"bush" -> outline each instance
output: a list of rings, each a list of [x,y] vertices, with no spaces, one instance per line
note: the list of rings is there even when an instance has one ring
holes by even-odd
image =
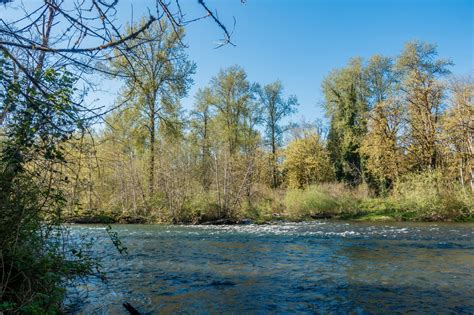
[[[393,203],[397,205],[398,210],[406,214],[410,214],[417,220],[464,220],[473,216],[474,212],[474,194],[457,185],[446,182],[440,172],[424,172],[422,173],[410,174],[403,177],[395,184],[394,191],[390,199]]]
[[[0,141],[0,268],[2,272],[0,279],[0,313],[39,314],[52,314],[61,312],[67,281],[92,273],[98,265],[96,261],[85,255],[87,249],[71,244],[62,222],[66,201],[63,189],[69,182],[62,170],[67,168],[66,157],[67,153],[63,146],[84,121],[79,119],[80,109],[74,99],[76,78],[70,72],[49,68],[39,72],[41,81],[39,85],[47,88],[47,95],[40,93],[20,75],[19,71],[13,71],[12,63],[0,57],[0,107],[5,110],[1,124],[2,134]]]
[[[0,313],[52,314],[61,312],[62,302],[65,295],[65,285],[67,281],[89,274],[98,266],[97,262],[84,254],[88,248],[74,245],[67,237],[67,231],[61,224],[59,212],[62,202],[59,194],[50,201],[48,209],[41,207],[42,196],[44,192],[33,180],[21,174],[13,177],[9,170],[13,163],[0,163],[0,172],[3,176],[0,181],[0,267],[2,271],[0,286]]]
[[[240,211],[242,216],[245,218],[250,219],[257,223],[262,223],[282,218],[285,210],[284,198],[285,194],[284,190],[278,189],[272,189],[264,185],[256,185],[252,194],[251,202],[247,201]]]
[[[202,192],[197,193],[193,193],[187,200],[184,204],[183,208],[180,212],[179,218],[181,223],[190,223],[194,224],[202,222],[211,221],[219,218],[219,208],[215,201],[216,198],[210,193]]]
[[[327,184],[312,185],[302,190],[296,189],[288,191],[285,198],[286,210],[287,213],[290,218],[302,218],[314,216],[334,216],[343,212],[351,212],[357,209],[357,202],[361,199],[359,191],[348,188],[342,184],[338,183],[329,183]]]

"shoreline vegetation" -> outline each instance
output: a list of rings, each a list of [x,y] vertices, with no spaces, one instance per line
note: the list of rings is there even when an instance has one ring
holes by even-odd
[[[195,216],[179,221],[166,220],[160,219],[156,216],[148,217],[137,215],[101,212],[96,211],[95,214],[86,214],[64,218],[66,223],[83,224],[162,224],[207,225],[236,224],[269,224],[281,222],[297,222],[324,219],[352,220],[361,221],[462,222],[474,222],[474,197],[472,193],[458,189],[454,189],[441,191],[434,186],[427,186],[423,185],[416,187],[413,182],[418,179],[412,179],[412,182],[398,185],[396,193],[386,197],[370,196],[368,187],[349,188],[339,183],[332,183],[312,185],[304,189],[294,189],[286,192],[282,190],[270,192],[271,196],[257,208],[252,208],[234,217],[223,217],[211,216],[194,211]]]
[[[474,109],[472,102],[474,86],[472,77],[455,77],[450,75],[451,61],[438,57],[436,45],[420,41],[412,41],[405,44],[398,57],[375,55],[367,59],[351,58],[346,65],[327,74],[321,85],[327,122],[315,121],[290,122],[299,105],[297,96],[287,94],[281,81],[264,84],[250,81],[244,68],[236,65],[221,69],[195,96],[194,106],[189,112],[182,109],[179,101],[189,90],[196,67],[179,44],[174,52],[159,46],[147,47],[157,53],[179,53],[180,57],[164,72],[152,66],[155,61],[139,54],[128,60],[117,59],[109,65],[119,74],[127,74],[129,61],[150,77],[139,78],[144,82],[125,81],[117,102],[129,99],[119,110],[108,113],[104,118],[107,123],[104,128],[89,134],[83,133],[67,143],[69,185],[64,188],[68,202],[62,215],[69,222],[200,224],[211,222],[247,222],[264,223],[276,220],[298,221],[319,218],[332,218],[358,220],[431,221],[472,221],[474,210],[474,157],[472,141]],[[161,29],[151,29],[148,37],[175,42],[174,34],[165,23]],[[156,78],[168,83],[160,89],[153,83]],[[164,90],[171,99],[160,99]]]

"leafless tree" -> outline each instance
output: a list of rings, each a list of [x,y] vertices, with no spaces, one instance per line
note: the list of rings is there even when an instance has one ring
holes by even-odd
[[[1,0],[0,4],[6,12],[14,7],[16,12],[21,12],[20,16],[12,14],[0,15],[0,53],[13,62],[16,72],[25,79],[38,91],[45,97],[48,93],[48,87],[42,83],[41,77],[47,62],[47,68],[60,69],[66,69],[74,72],[75,76],[87,83],[87,74],[100,72],[108,73],[106,65],[110,59],[128,55],[132,47],[129,45],[140,45],[141,34],[159,20],[167,19],[177,33],[180,28],[194,22],[204,19],[211,19],[223,31],[223,38],[219,45],[231,44],[231,33],[219,19],[216,11],[212,11],[204,0],[196,0],[202,11],[202,15],[188,19],[179,0],[149,0],[148,15],[141,26],[128,33],[117,16],[118,6],[118,0],[44,0],[35,5],[24,5],[22,1],[16,0]],[[0,118],[7,116],[8,108],[0,108]],[[84,106],[83,110],[90,112],[92,108]],[[103,111],[96,111],[95,115],[101,115]],[[133,12],[129,18],[133,19]]]

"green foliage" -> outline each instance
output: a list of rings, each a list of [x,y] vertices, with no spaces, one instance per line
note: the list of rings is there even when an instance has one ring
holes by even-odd
[[[462,78],[456,78],[451,81],[450,86],[451,95],[448,108],[443,118],[442,125],[443,132],[441,136],[445,167],[443,173],[447,181],[458,182],[463,186],[471,188],[474,193],[474,147],[472,144],[472,132],[474,128],[474,76]]]
[[[265,129],[264,136],[265,143],[271,150],[270,160],[271,178],[271,186],[274,188],[278,187],[282,181],[281,175],[278,168],[278,152],[282,144],[283,133],[287,128],[281,125],[283,119],[293,113],[295,113],[298,103],[296,96],[292,95],[285,99],[283,96],[283,86],[280,81],[276,81],[263,87],[257,85],[257,93],[259,96],[259,100],[264,111],[263,117],[262,117]]]
[[[334,163],[336,178],[341,181],[344,181],[352,185],[356,185],[361,183],[363,178],[363,170],[361,157],[359,151],[360,145],[367,129],[368,96],[367,83],[364,79],[364,70],[361,58],[351,60],[349,65],[345,68],[334,71],[325,79],[322,86],[325,98],[324,104],[327,116],[330,118],[330,127],[328,137],[328,149],[330,153],[331,162]]]
[[[184,211],[182,213],[181,222],[188,223],[196,223],[210,221],[222,218],[222,215],[220,212],[219,206],[213,193],[207,192],[202,192],[194,195],[187,201],[184,207]]]
[[[403,170],[403,157],[402,150],[399,139],[405,117],[402,103],[397,95],[397,85],[399,81],[399,76],[394,67],[392,58],[376,55],[371,57],[365,68],[364,77],[367,82],[368,92],[368,97],[370,110],[368,114],[367,133],[363,138],[359,152],[363,158],[363,163],[366,181],[375,189],[378,195],[386,194],[392,187],[393,182]]]
[[[296,97],[283,97],[283,85],[279,81],[263,86],[250,82],[244,69],[239,66],[224,68],[196,96],[195,107],[187,118],[182,113],[178,102],[191,85],[190,74],[195,70],[169,26],[158,25],[143,34],[155,40],[145,45],[151,49],[146,53],[140,49],[129,59],[143,72],[154,70],[134,79],[126,58],[118,58],[111,63],[113,70],[125,75],[126,84],[118,103],[127,100],[125,108],[110,114],[106,119],[110,125],[86,144],[98,143],[95,156],[87,155],[87,166],[83,166],[76,182],[84,183],[82,191],[73,195],[81,201],[81,210],[91,217],[103,214],[128,222],[178,223],[195,223],[223,218],[235,220],[247,217],[260,222],[288,214],[295,218],[322,215],[350,218],[413,220],[464,220],[471,215],[470,191],[474,189],[472,166],[472,81],[459,82],[451,86],[451,93],[447,93],[444,78],[451,63],[437,58],[436,46],[420,42],[409,42],[398,57],[373,56],[365,62],[355,57],[344,67],[331,72],[323,81],[324,105],[329,122],[329,129],[304,124],[289,130],[282,123],[296,110]],[[164,127],[168,124],[176,127],[172,133]],[[289,188],[287,196],[282,190],[283,186]],[[342,184],[323,184],[335,180]],[[287,130],[291,132],[290,137],[284,137]],[[455,182],[462,186],[447,185]]]
[[[444,84],[440,79],[449,73],[449,67],[453,63],[437,58],[437,50],[435,45],[417,41],[407,43],[396,64],[396,69],[402,74],[401,85],[401,93],[406,101],[405,109],[408,114],[408,122],[402,145],[407,151],[408,167],[415,172],[428,170],[433,171],[441,167],[441,153],[442,149],[440,144],[441,132],[440,124],[444,106],[445,90]]]
[[[118,236],[117,232],[113,231],[111,226],[109,225],[106,226],[106,231],[112,241],[112,242],[115,247],[119,252],[119,253],[123,255],[127,255],[128,254],[128,250],[127,249],[122,242]]]
[[[462,220],[474,214],[474,197],[473,193],[457,184],[448,184],[443,178],[441,172],[430,172],[426,172],[409,174],[402,177],[395,185],[393,196],[391,198],[398,209],[403,212],[416,212],[416,218],[423,220]]]
[[[66,202],[62,189],[68,180],[59,170],[66,165],[63,145],[77,127],[82,124],[76,104],[73,100],[75,78],[70,72],[50,69],[44,70],[40,87],[31,86],[23,77],[13,77],[11,63],[6,59],[0,58],[1,74],[1,111],[5,115],[1,127],[6,136],[0,140],[0,263],[2,270],[0,286],[1,312],[44,314],[51,314],[60,312],[65,291],[64,286],[67,281],[90,273],[98,265],[85,254],[85,248],[76,246],[67,239],[67,231],[61,224],[62,212]]]
[[[245,70],[239,66],[235,65],[220,71],[211,81],[211,94],[210,103],[216,111],[215,119],[219,134],[214,136],[224,139],[229,152],[232,156],[238,150],[246,150],[254,147],[259,138],[257,132],[254,128],[261,119],[260,114],[260,109],[254,99],[254,88],[248,80]]]
[[[333,178],[333,169],[329,160],[328,154],[317,134],[309,133],[300,139],[296,139],[289,143],[285,151],[285,160],[283,164],[287,179],[289,188],[302,188],[314,183],[331,181]]]
[[[263,184],[261,184],[256,187],[255,192],[256,196],[255,197],[256,202],[246,204],[242,212],[244,218],[250,219],[257,224],[276,220],[285,219],[285,204],[284,200],[285,196],[285,190],[279,189],[275,189]]]
[[[467,221],[472,220],[474,213],[474,194],[458,185],[448,186],[443,182],[439,173],[422,173],[420,174],[412,174],[405,176],[395,184],[395,193],[385,197],[374,198],[369,195],[366,187],[351,188],[340,184],[334,184],[312,185],[304,189],[296,189],[288,190],[285,197],[286,213],[290,219],[302,219],[326,217],[361,220],[386,220],[409,221]]]
[[[290,95],[286,100],[283,95],[284,89],[281,81],[276,81],[262,87],[257,85],[257,93],[259,96],[259,100],[265,113],[263,119],[265,130],[265,144],[274,150],[279,148],[282,144],[282,138],[285,128],[282,124],[282,119],[296,112],[298,101],[296,96]]]
[[[357,203],[359,199],[356,192],[352,189],[346,187],[342,184],[321,184],[319,185],[312,185],[304,189],[294,189],[288,190],[285,197],[286,211],[291,218],[297,218],[302,219],[312,217],[333,217],[344,212],[351,212],[357,209]]]
[[[292,218],[304,218],[323,213],[336,213],[339,209],[339,205],[336,200],[319,189],[315,186],[310,186],[303,190],[296,189],[287,191],[285,200],[287,211]]]
[[[148,155],[147,176],[148,188],[143,215],[153,215],[156,209],[151,203],[155,193],[155,176],[156,170],[155,151],[157,150],[158,132],[162,138],[168,141],[181,137],[184,125],[180,103],[181,98],[185,97],[193,81],[191,75],[195,73],[196,65],[189,60],[182,44],[184,33],[184,28],[176,29],[164,20],[160,20],[142,32],[139,38],[133,36],[129,43],[131,52],[124,56],[120,51],[116,51],[115,57],[110,62],[111,70],[115,75],[124,79],[124,87],[118,101],[126,100],[127,110],[132,119],[126,121],[140,137],[144,148]],[[128,34],[132,34],[138,29],[144,26],[147,21],[143,19],[140,23],[128,27]],[[137,139],[131,138],[126,145],[132,145]],[[117,123],[122,123],[119,118]],[[135,75],[140,72],[140,76]]]

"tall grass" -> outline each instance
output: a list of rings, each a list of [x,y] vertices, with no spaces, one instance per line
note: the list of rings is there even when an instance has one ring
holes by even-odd
[[[356,211],[358,202],[363,198],[368,197],[368,192],[362,187],[358,189],[351,189],[340,183],[326,183],[324,184],[312,185],[302,190],[296,189],[288,190],[285,198],[286,212],[289,217],[293,219],[303,219],[308,217],[331,216],[335,216],[343,213]]]
[[[423,172],[425,173],[411,174],[401,178],[395,185],[393,193],[389,198],[392,203],[395,204],[398,211],[408,214],[419,220],[464,220],[472,218],[474,214],[474,194],[469,190],[459,185],[446,181],[439,172]]]
[[[360,219],[364,220],[381,219],[420,221],[472,221],[474,217],[474,195],[470,190],[443,180],[442,175],[435,172],[424,172],[426,173],[413,174],[404,177],[395,183],[393,191],[388,196],[376,198],[370,192],[365,184],[352,189],[340,183],[332,183],[312,185],[302,190],[295,189],[287,191],[284,201],[286,208],[285,213],[290,220],[302,220],[310,218],[327,217],[334,217],[350,219]]]

